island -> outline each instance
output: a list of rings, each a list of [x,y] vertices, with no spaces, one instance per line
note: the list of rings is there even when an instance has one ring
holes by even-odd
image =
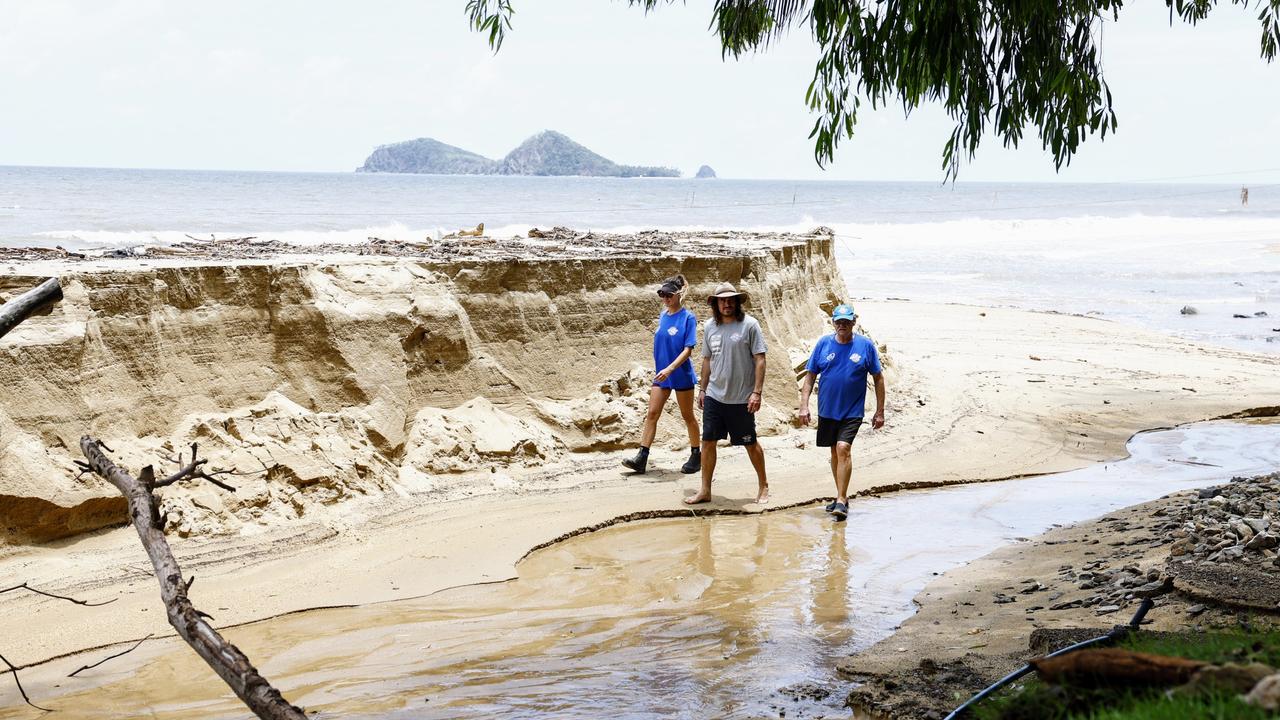
[[[500,160],[493,160],[469,151],[429,138],[423,138],[379,146],[355,172],[381,172],[427,174],[481,175],[582,176],[603,177],[681,177],[678,170],[668,167],[621,165],[599,155],[560,133],[548,130],[530,137]]]
[[[698,170],[695,176],[696,179],[707,179],[716,178],[717,176],[713,168],[704,164]]]

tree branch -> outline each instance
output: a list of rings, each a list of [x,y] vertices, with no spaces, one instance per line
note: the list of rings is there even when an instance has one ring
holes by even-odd
[[[50,278],[37,287],[14,298],[0,307],[0,337],[2,337],[32,314],[47,304],[58,301],[63,297],[59,281],[55,278]]]
[[[105,663],[110,660],[127,654],[140,647],[142,643],[154,636],[154,633],[149,633],[130,648],[121,652],[109,656],[93,664],[89,665],[83,666],[69,674],[67,677],[74,677],[79,673],[83,671],[95,668]]]
[[[2,594],[23,589],[37,594],[74,603],[80,605],[90,607],[95,607],[108,604],[114,602],[115,598],[102,602],[96,603],[59,595],[34,588],[24,582],[20,585],[4,589],[0,589],[0,594]]]
[[[225,470],[216,470],[209,472],[200,469],[209,461],[197,459],[198,443],[191,443],[191,461],[187,466],[182,466],[182,456],[180,452],[177,458],[169,458],[169,460],[179,465],[180,469],[173,474],[161,480],[149,480],[144,482],[151,490],[164,487],[185,479],[204,479],[221,488],[230,492],[235,492],[235,488],[218,480],[218,477],[230,475],[251,475],[257,473],[248,473]],[[143,471],[147,473],[150,467]]]
[[[29,698],[20,682],[18,675],[18,668],[11,663],[1,654],[0,659],[10,669],[5,672],[11,672],[15,683],[21,695],[26,703],[32,707],[45,712],[51,712],[51,709],[42,707],[35,704]]]
[[[256,715],[264,720],[305,720],[305,712],[291,704],[261,675],[241,651],[222,637],[193,606],[187,595],[188,585],[163,533],[161,519],[152,490],[154,474],[149,467],[141,474],[151,485],[133,477],[113,463],[104,453],[102,443],[89,436],[83,436],[80,445],[91,469],[116,487],[127,500],[132,523],[152,563],[170,623],[178,633]],[[192,464],[182,470],[191,469],[192,477],[199,474],[193,448]]]

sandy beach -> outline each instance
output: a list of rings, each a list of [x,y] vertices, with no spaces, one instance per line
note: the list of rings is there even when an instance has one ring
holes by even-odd
[[[372,257],[208,260],[185,258],[93,263],[47,258],[9,262],[0,287],[7,295],[48,273],[63,277],[66,299],[50,312],[28,321],[0,342],[0,431],[8,439],[0,453],[0,572],[7,581],[113,604],[85,609],[22,593],[0,594],[0,646],[15,665],[27,666],[72,652],[169,632],[145,555],[106,483],[77,483],[70,469],[80,434],[96,433],[134,470],[197,441],[214,465],[264,471],[240,481],[234,498],[208,486],[175,487],[163,493],[176,555],[195,581],[192,600],[225,627],[310,608],[369,604],[510,578],[521,557],[560,538],[632,518],[765,511],[832,495],[826,452],[813,447],[812,431],[793,428],[796,369],[826,327],[829,306],[849,295],[833,261],[830,236],[756,237],[724,250],[723,238],[696,240],[664,251],[576,254],[572,238],[548,256],[513,262]],[[862,331],[883,348],[889,392],[887,426],[857,439],[853,487],[862,494],[1064,471],[1123,456],[1126,440],[1137,431],[1220,417],[1276,414],[1280,406],[1280,358],[1192,343],[1095,317],[903,301],[856,302]],[[720,279],[743,284],[768,337],[770,368],[760,420],[773,494],[768,507],[754,504],[755,479],[742,453],[722,451],[712,504],[690,509],[680,503],[698,484],[676,470],[682,459],[677,416],[662,419],[649,475],[629,478],[618,463],[637,439],[657,308],[650,285],[679,270],[704,294]],[[1026,622],[981,635],[1000,651],[1026,641]],[[943,611],[928,603],[916,621],[886,644],[928,646],[909,631]],[[993,556],[965,572],[998,573],[1005,556]]]

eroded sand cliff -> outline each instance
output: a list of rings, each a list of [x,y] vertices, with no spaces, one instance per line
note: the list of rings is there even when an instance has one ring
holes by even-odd
[[[181,535],[253,531],[256,526],[290,521],[349,499],[395,492],[448,499],[505,489],[523,469],[553,467],[571,453],[633,445],[647,397],[649,350],[659,308],[652,290],[664,277],[682,272],[693,285],[687,304],[703,318],[708,314],[702,299],[718,281],[728,280],[751,293],[750,311],[763,322],[773,363],[760,424],[765,435],[784,427],[792,412],[794,365],[824,328],[824,310],[844,294],[831,254],[831,235],[749,236],[732,251],[693,236],[657,245],[657,251],[573,259],[572,244],[516,261],[475,258],[457,261],[359,256],[235,263],[185,258],[139,263],[71,264],[58,269],[66,299],[7,336],[0,350],[0,525],[8,543],[43,542],[123,521],[123,503],[105,483],[75,481],[70,470],[85,432],[104,439],[129,469],[174,456],[196,441],[212,465],[257,473],[235,478],[235,495],[198,485],[165,492],[172,530]],[[38,279],[31,274],[0,277],[0,293],[18,292]],[[659,442],[682,443],[673,423],[661,423]]]

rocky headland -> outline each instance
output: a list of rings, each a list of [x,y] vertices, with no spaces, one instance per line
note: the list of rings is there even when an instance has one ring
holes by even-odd
[[[605,158],[558,132],[547,130],[530,137],[500,160],[494,160],[430,138],[421,138],[377,147],[357,171],[427,174],[482,175],[580,176],[603,177],[680,177],[679,170],[667,167],[621,165]]]

